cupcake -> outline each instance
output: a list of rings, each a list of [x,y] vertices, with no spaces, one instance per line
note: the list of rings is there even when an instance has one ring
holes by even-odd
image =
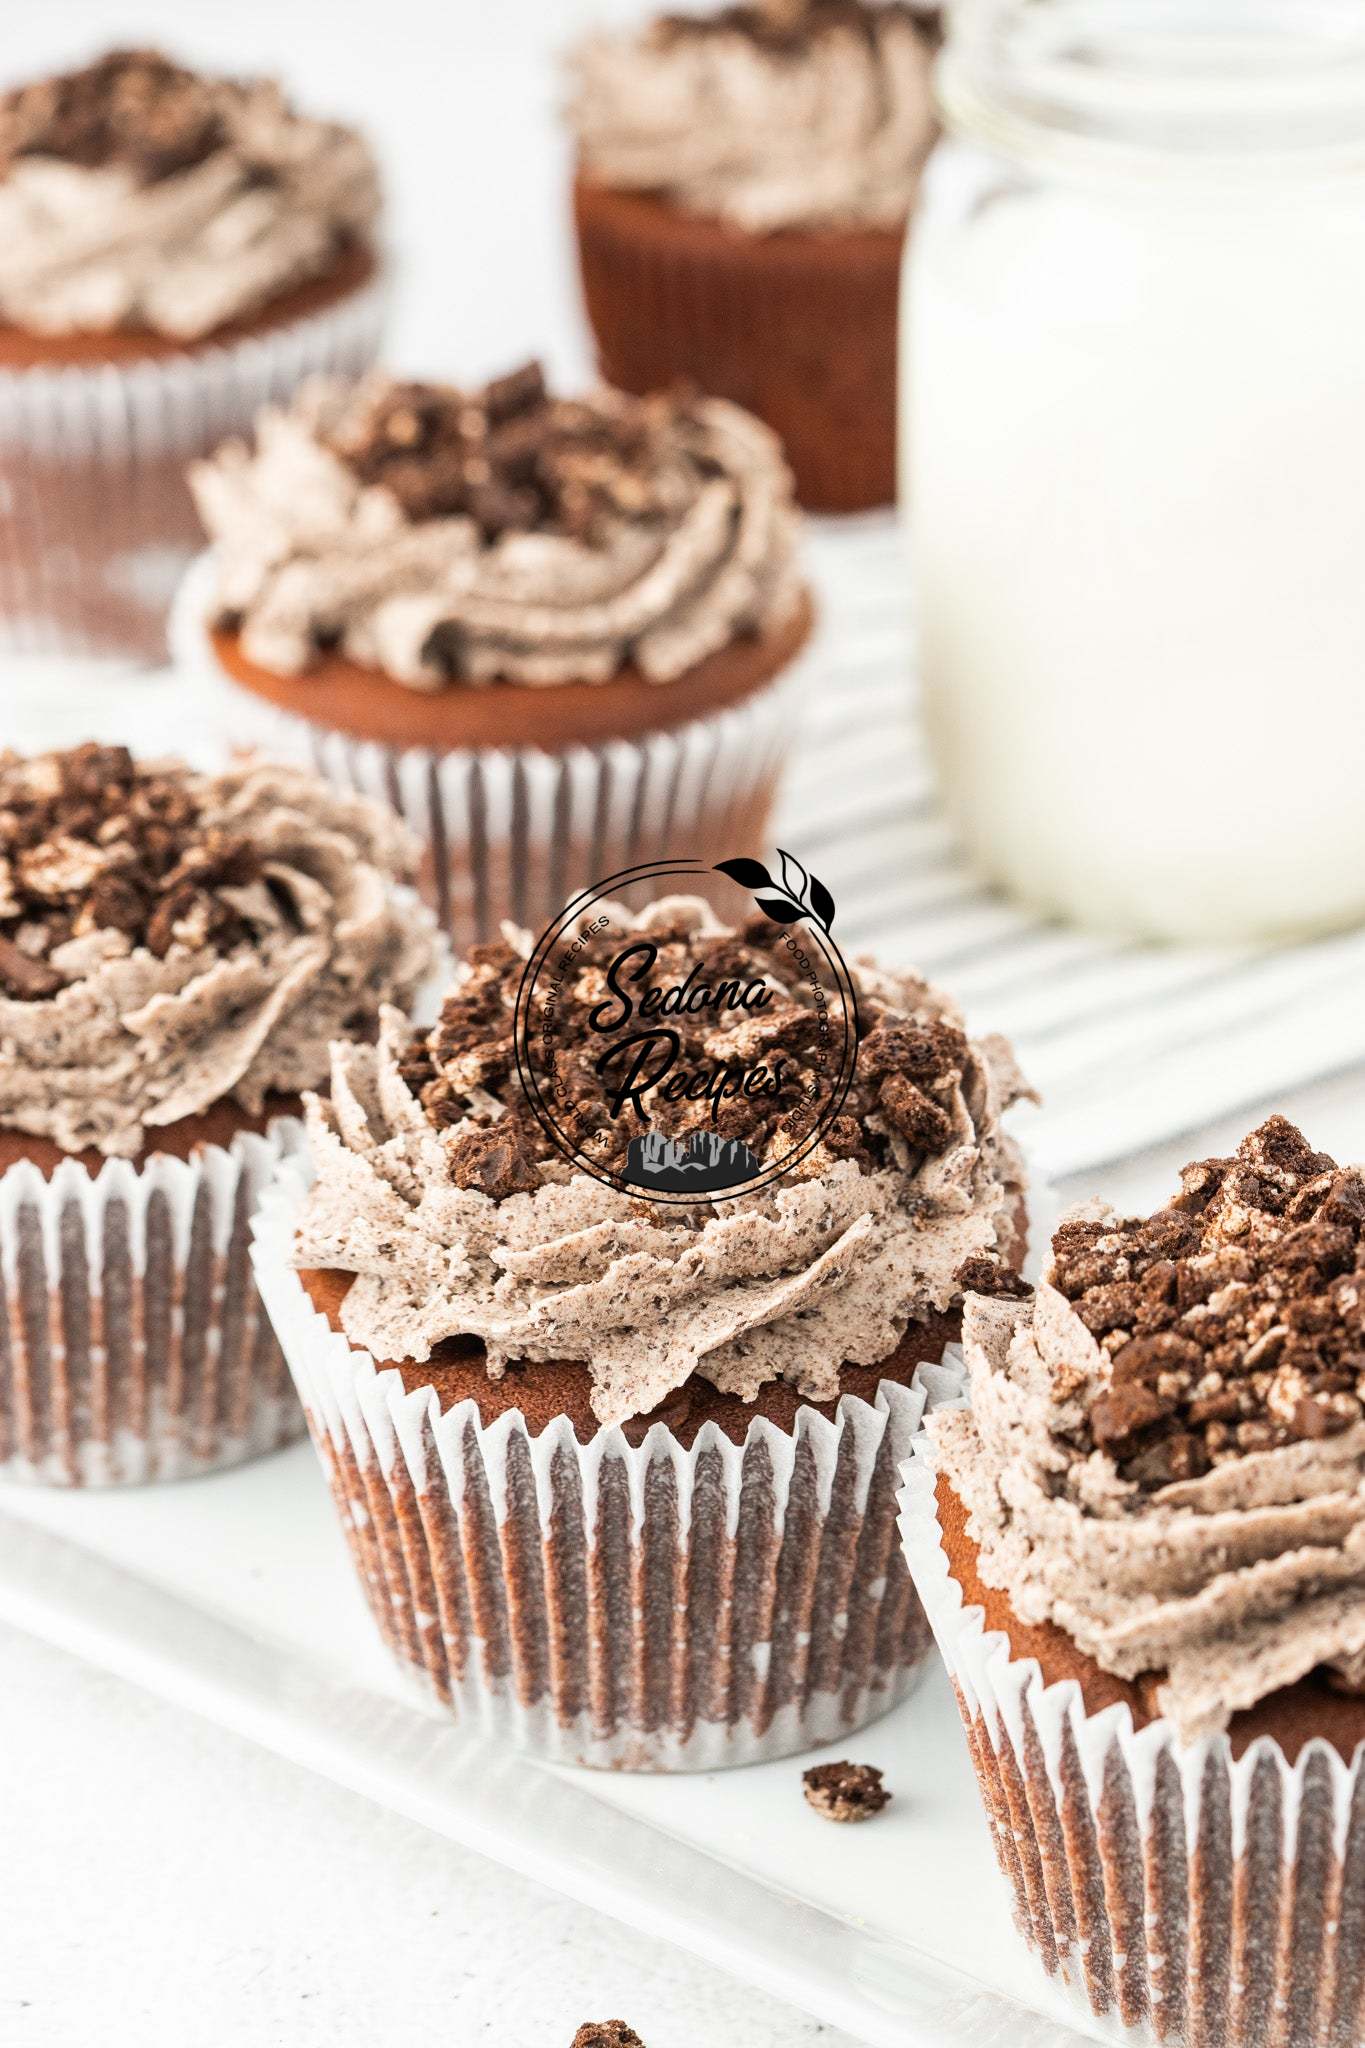
[[[574,207],[584,294],[604,377],[627,391],[643,392],[687,376],[765,418],[784,440],[803,505],[843,513],[888,503],[895,495],[897,315],[901,250],[921,171],[936,134],[929,83],[937,16],[890,0],[757,0],[708,15],[666,15],[641,30],[594,33],[572,54],[569,114],[578,149]]]
[[[30,758],[0,753],[0,1476],[75,1485],[180,1477],[236,1462],[298,1436],[303,1422],[249,1271],[248,1213],[279,1159],[300,1137],[300,1092],[326,1079],[329,1043],[349,1033],[373,1033],[382,1002],[410,1000],[433,960],[428,916],[393,885],[410,852],[391,812],[335,793],[301,771],[249,765],[206,776],[173,762],[136,764],[123,749],[92,746]]]
[[[298,114],[273,83],[202,77],[151,51],[118,51],[84,68],[0,96],[0,565],[5,637],[13,649],[164,655],[165,606],[198,532],[183,470],[229,434],[245,430],[263,403],[285,399],[311,371],[360,372],[375,358],[382,312],[376,240],[379,201],[374,163],[355,131]]]
[[[946,998],[917,977],[854,968],[859,1059],[837,1115],[805,1129],[822,1025],[795,949],[763,918],[736,932],[695,898],[669,897],[634,914],[609,902],[578,924],[557,1004],[556,1076],[580,1149],[566,1153],[536,1107],[516,1003],[534,953],[524,933],[471,951],[431,1032],[386,1011],[377,1046],[338,1046],[329,1101],[308,1098],[309,1161],[287,1161],[257,1220],[256,1267],[381,1635],[453,1714],[552,1759],[636,1770],[709,1768],[795,1752],[859,1728],[908,1692],[929,1640],[894,1538],[894,1483],[924,1405],[913,1378],[957,1339],[962,1288],[1022,1255],[1022,1160],[1000,1119],[1023,1087],[1003,1040],[968,1040]],[[630,985],[645,1015],[662,1009],[677,1047],[675,1080],[655,1072],[638,1099],[613,1109],[616,1070],[564,1018],[618,984],[611,954],[634,956]],[[754,1188],[659,1198],[668,1177],[620,1186],[645,1128],[657,1149],[715,1156],[737,1147],[754,1163]],[[730,986],[764,994],[739,1020],[677,994]],[[733,1084],[701,1095],[696,1076]]]
[[[1026,1939],[1091,2008],[1165,2040],[1237,2048],[1276,2040],[1310,2048],[1359,2041],[1365,1982],[1365,1790],[1359,1773],[1365,1729],[1365,1175],[1318,1152],[1277,1116],[1245,1138],[1236,1155],[1186,1167],[1174,1202],[1147,1219],[1120,1219],[1096,1205],[1063,1220],[1045,1279],[1031,1300],[968,1299],[964,1334],[968,1399],[935,1412],[908,1468],[902,1527],[911,1570],[953,1678],[996,1847]]]
[[[812,608],[798,565],[789,475],[772,434],[732,404],[689,396],[552,398],[534,364],[472,392],[387,378],[312,384],[290,408],[263,414],[254,445],[228,444],[192,478],[214,553],[186,582],[174,635],[181,658],[218,678],[227,734],[311,763],[337,785],[394,801],[427,846],[426,881],[441,918],[459,944],[496,938],[503,918],[540,926],[585,879],[687,848],[704,862],[761,848],[791,729]]]

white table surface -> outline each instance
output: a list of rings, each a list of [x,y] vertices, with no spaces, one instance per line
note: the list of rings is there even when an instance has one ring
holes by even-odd
[[[566,2048],[583,2018],[624,2016],[653,2048],[846,2048],[845,2037],[455,1847],[337,1787],[24,1636],[0,1630],[0,2040],[17,2048],[229,2048],[377,2048],[431,2040],[446,2048]],[[284,69],[323,110],[363,110],[388,160],[402,267],[393,354],[405,366],[485,375],[539,350],[562,377],[586,365],[563,229],[563,150],[552,120],[551,44],[593,13],[629,12],[634,0],[385,0],[232,0],[60,0],[59,6],[7,8],[3,68],[18,76],[111,42],[156,41],[238,69]],[[1237,1140],[1251,1115],[1064,1189],[1143,1205],[1160,1197],[1181,1160]],[[1360,1075],[1302,1090],[1280,1105],[1337,1154],[1365,1158],[1365,1092]]]

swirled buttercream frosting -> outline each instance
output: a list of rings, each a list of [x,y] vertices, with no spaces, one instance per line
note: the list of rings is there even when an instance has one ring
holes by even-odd
[[[0,98],[0,318],[34,333],[60,334],[136,329],[192,343],[257,312],[292,289],[327,274],[347,248],[372,241],[379,212],[378,176],[368,147],[353,129],[299,115],[272,82],[216,79],[189,72],[153,52],[121,50],[81,70],[17,88]]]
[[[875,1364],[893,1351],[910,1321],[959,1301],[966,1269],[996,1266],[1013,1251],[1022,1161],[1000,1118],[1025,1088],[1003,1040],[967,1038],[947,998],[915,976],[856,966],[860,1053],[843,1111],[790,1174],[732,1200],[665,1205],[617,1191],[561,1154],[528,1104],[513,1051],[513,1014],[530,938],[509,930],[504,942],[472,951],[433,1031],[415,1034],[397,1011],[386,1012],[377,1046],[338,1046],[329,1100],[309,1100],[309,1134],[316,1171],[294,1252],[299,1266],[355,1275],[339,1312],[345,1332],[379,1359],[425,1361],[449,1338],[481,1343],[492,1379],[520,1361],[578,1361],[590,1368],[593,1410],[604,1426],[649,1413],[694,1373],[747,1401],[779,1377],[814,1401],[837,1398],[841,1364]],[[818,1030],[798,967],[784,980],[779,949],[723,927],[696,898],[668,898],[637,916],[610,905],[612,930],[635,930],[658,949],[637,993],[762,983],[771,998],[759,1015],[725,1016],[709,1005],[671,1015],[681,1073],[761,1052],[782,1086],[722,1102],[667,1095],[662,1078],[634,1107],[653,1129],[739,1139],[763,1158],[807,1098]],[[591,1046],[558,1069],[583,1128],[606,1132],[607,1100]],[[603,969],[588,947],[575,971],[591,1001]],[[636,1127],[632,1112],[611,1129],[623,1148]]]
[[[230,443],[191,477],[201,514],[215,544],[218,621],[237,628],[245,655],[279,674],[302,674],[324,648],[420,690],[501,680],[531,685],[607,680],[632,663],[647,680],[670,681],[734,640],[784,625],[801,601],[791,480],[776,439],[759,421],[731,403],[671,395],[640,399],[602,389],[580,400],[552,397],[534,363],[473,392],[373,376],[354,386],[318,380],[287,409],[263,413],[254,448]]]
[[[572,53],[569,112],[585,174],[612,189],[660,194],[690,211],[757,233],[787,229],[900,228],[909,214],[922,168],[936,134],[928,80],[934,43],[933,16],[892,0],[771,0],[771,4],[734,7],[713,15],[663,17],[637,33],[594,33]]]
[[[1157,1705],[1187,1739],[1224,1728],[1234,1714],[1319,1669],[1351,1691],[1365,1685],[1365,1175],[1312,1151],[1298,1131],[1278,1116],[1247,1136],[1236,1155],[1188,1166],[1177,1199],[1149,1219],[1121,1220],[1098,1206],[1073,1213],[1055,1236],[1050,1270],[1030,1304],[968,1299],[963,1323],[971,1406],[930,1417],[938,1463],[966,1507],[985,1583],[1006,1590],[1021,1621],[1054,1623],[1105,1670],[1127,1680],[1154,1679]]]
[[[330,1043],[350,1032],[374,1032],[381,1003],[409,1001],[434,965],[430,919],[393,890],[415,856],[405,828],[383,807],[335,793],[303,771],[252,764],[204,775],[172,762],[136,764],[123,748],[86,747],[39,757],[0,754],[0,1127],[50,1139],[66,1152],[138,1153],[165,1127],[227,1100],[256,1115],[274,1093],[296,1094],[326,1080]]]

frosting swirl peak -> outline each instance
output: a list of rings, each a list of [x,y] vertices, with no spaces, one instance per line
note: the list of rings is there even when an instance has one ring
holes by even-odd
[[[478,1339],[494,1379],[521,1361],[586,1361],[596,1417],[606,1425],[649,1413],[694,1373],[748,1401],[767,1380],[787,1379],[812,1401],[837,1397],[841,1364],[875,1364],[894,1350],[909,1321],[959,1300],[964,1266],[1010,1253],[1022,1164],[999,1119],[1025,1087],[1002,1040],[969,1041],[944,996],[916,977],[857,967],[859,1017],[872,1050],[834,1128],[781,1181],[731,1200],[663,1207],[605,1185],[556,1152],[525,1105],[511,1050],[512,1008],[529,937],[510,934],[505,946],[474,949],[434,1032],[414,1039],[401,1015],[387,1012],[378,1047],[337,1047],[329,1102],[309,1100],[310,1141],[317,1171],[296,1242],[296,1263],[356,1275],[340,1310],[344,1330],[378,1358],[424,1361],[447,1338]],[[613,904],[612,921],[660,940],[660,975],[676,980],[681,955],[734,963],[744,944],[692,898],[654,904],[637,918]],[[801,984],[794,980],[762,1027],[769,1046],[794,1048],[789,1103],[801,1101]],[[716,1128],[765,1146],[779,1133],[769,1099],[729,1101]],[[705,1104],[667,1100],[663,1085],[648,1100],[650,1119],[679,1132],[709,1124]],[[695,1037],[720,1055],[729,1026],[702,1021]],[[585,1115],[598,1116],[584,1070],[569,1082]]]
[[[203,520],[216,545],[218,622],[237,626],[246,657],[281,674],[303,674],[324,647],[419,690],[502,680],[531,685],[608,680],[632,662],[648,680],[670,681],[739,637],[782,627],[801,603],[791,480],[774,435],[742,409],[721,401],[662,395],[641,400],[603,389],[574,401],[550,396],[534,363],[475,392],[373,376],[356,385],[315,380],[288,409],[263,413],[254,449],[231,442],[191,477]]]
[[[660,193],[681,206],[752,232],[822,228],[899,228],[907,218],[936,129],[928,90],[934,18],[896,0],[800,0],[795,6],[736,6],[712,16],[666,16],[636,34],[604,33],[588,37],[572,55],[570,114],[587,175],[614,189]]]
[[[1284,1119],[1275,1117],[1245,1139],[1236,1156],[1187,1167],[1180,1197],[1151,1219],[1120,1221],[1098,1206],[1072,1215],[1056,1235],[1050,1272],[1028,1305],[969,1299],[963,1327],[972,1405],[929,1418],[939,1464],[966,1507],[985,1583],[1004,1588],[1024,1623],[1053,1622],[1104,1669],[1126,1680],[1152,1679],[1157,1705],[1187,1739],[1225,1727],[1232,1715],[1319,1669],[1353,1691],[1365,1682],[1365,1175],[1314,1152]]]
[[[0,1126],[50,1139],[64,1151],[135,1155],[159,1129],[231,1100],[256,1115],[272,1093],[297,1094],[325,1079],[330,1042],[347,1032],[373,1030],[381,1002],[410,1000],[433,966],[434,948],[428,916],[395,898],[393,884],[411,866],[414,850],[402,825],[379,805],[338,795],[303,771],[250,764],[205,776],[174,762],[135,764],[123,749],[90,746],[48,756],[0,755]]]
[[[184,341],[199,340],[329,271],[345,248],[372,240],[380,207],[377,174],[368,147],[352,129],[303,117],[291,108],[275,83],[204,78],[154,52],[120,50],[79,71],[17,88],[0,98],[0,317],[34,332],[53,334],[139,329]]]

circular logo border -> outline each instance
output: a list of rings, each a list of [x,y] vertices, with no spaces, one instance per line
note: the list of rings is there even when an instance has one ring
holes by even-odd
[[[523,1048],[533,1035],[529,1013],[538,974],[568,924],[615,891],[642,882],[712,876],[718,869],[693,858],[646,862],[620,870],[587,887],[570,900],[541,935],[528,958],[518,988],[513,1021],[513,1048],[518,1076],[529,1106],[562,1156],[597,1181],[631,1197],[672,1206],[697,1207],[698,1194],[649,1188],[602,1170],[571,1145],[546,1104],[534,1066]],[[704,1199],[717,1202],[755,1193],[790,1174],[815,1147],[829,1123],[841,1112],[854,1076],[858,1044],[857,991],[841,954],[817,917],[801,920],[817,945],[843,999],[843,1036],[837,1077],[829,1103],[801,1144],[763,1175],[728,1189],[711,1190]]]

